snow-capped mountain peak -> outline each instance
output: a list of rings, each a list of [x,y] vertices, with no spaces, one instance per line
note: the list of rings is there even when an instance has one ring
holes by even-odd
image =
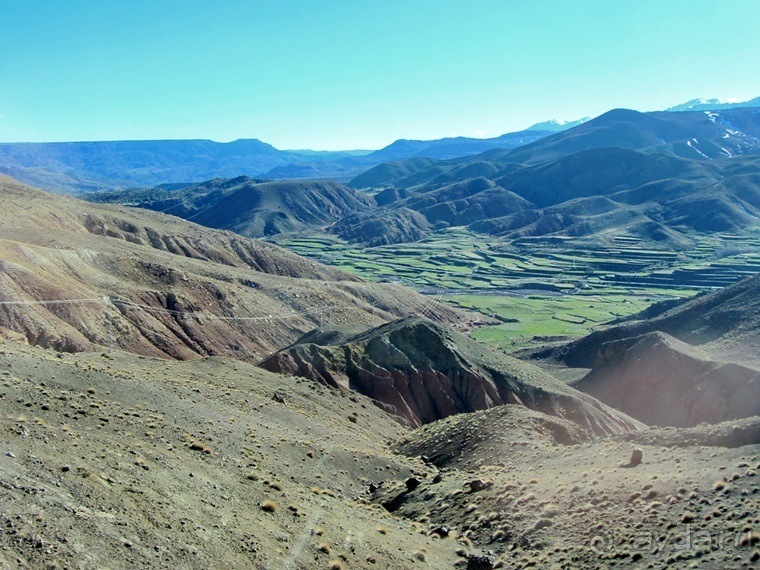
[[[725,100],[714,98],[706,99],[700,98],[691,100],[685,103],[665,109],[665,111],[673,112],[688,111],[703,111],[728,109],[738,107],[755,107],[760,106],[760,96],[749,101],[744,102],[740,102],[732,98]]]
[[[591,119],[589,117],[585,117],[581,119],[573,121],[566,121],[553,119],[535,124],[527,128],[526,130],[539,130],[557,132],[564,131],[584,123]]]

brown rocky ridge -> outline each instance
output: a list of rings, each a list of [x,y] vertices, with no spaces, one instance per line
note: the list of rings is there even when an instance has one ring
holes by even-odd
[[[569,387],[538,368],[509,357],[492,352],[471,339],[421,317],[408,317],[359,334],[330,331],[309,333],[292,346],[265,359],[259,366],[271,371],[302,376],[339,389],[357,391],[370,397],[398,418],[412,426],[418,426],[463,412],[471,412],[509,403],[516,404],[573,421],[596,435],[611,434],[641,427],[638,422]]]

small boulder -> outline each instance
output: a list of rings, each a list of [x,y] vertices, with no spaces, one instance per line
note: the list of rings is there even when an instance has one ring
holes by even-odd
[[[642,462],[643,456],[643,452],[639,447],[633,450],[630,460],[627,464],[622,464],[621,467],[628,468],[632,468],[638,466]]]
[[[419,486],[421,482],[418,478],[414,477],[410,477],[405,482],[407,490],[411,492]]]
[[[493,484],[489,482],[485,482],[480,479],[476,479],[469,482],[469,487],[472,492],[476,492],[485,489]]]
[[[475,555],[471,555],[468,557],[466,569],[469,570],[494,570],[494,565],[493,561],[489,556]]]

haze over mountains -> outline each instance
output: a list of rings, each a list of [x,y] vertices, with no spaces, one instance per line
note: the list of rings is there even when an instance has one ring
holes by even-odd
[[[417,157],[448,159],[476,154],[492,149],[510,149],[533,142],[551,134],[569,129],[584,123],[588,118],[568,122],[552,120],[536,124],[522,131],[485,139],[480,138],[454,137],[428,141],[416,140],[398,140],[380,150],[315,151],[311,150],[280,150],[258,139],[242,139],[227,143],[218,143],[208,140],[178,140],[36,143],[0,143],[0,171],[23,182],[51,191],[74,193],[157,186],[168,183],[193,183],[219,177],[233,178],[242,175],[272,179],[309,178],[327,178],[345,182],[366,170],[383,162]],[[758,106],[758,99],[743,104],[724,104],[712,99],[700,104],[699,109],[717,109],[740,106]],[[685,110],[704,100],[695,100],[671,110]]]

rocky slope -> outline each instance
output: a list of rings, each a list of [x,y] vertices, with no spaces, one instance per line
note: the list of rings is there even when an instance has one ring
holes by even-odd
[[[651,428],[597,440],[574,423],[514,405],[455,415],[411,432],[362,395],[330,389],[312,381],[273,374],[235,359],[214,357],[182,362],[141,357],[119,351],[68,354],[0,339],[0,566],[11,568],[107,567],[112,568],[397,568],[515,567],[600,568],[614,566],[665,568],[751,568],[758,560],[758,418],[684,430]],[[627,466],[634,445],[642,450],[642,462],[634,467]],[[678,541],[690,532],[701,539],[684,549]]]
[[[231,354],[255,360],[289,343],[321,323],[368,323],[389,320],[430,308],[438,317],[453,323],[462,315],[399,286],[365,283],[344,272],[309,261],[272,245],[199,226],[170,216],[123,207],[90,204],[72,198],[53,196],[4,178],[0,182],[0,331],[7,335],[19,335],[31,343],[71,351],[113,346],[141,354],[184,359],[200,355]],[[466,317],[459,322],[466,327],[474,318]]]
[[[591,368],[595,363],[601,347],[606,343],[617,340],[636,337],[651,332],[659,331],[672,336],[688,344],[700,347],[710,356],[719,360],[743,364],[756,368],[760,368],[760,359],[755,348],[760,340],[760,276],[754,276],[743,280],[731,286],[698,296],[676,306],[653,318],[624,324],[595,332],[560,349],[547,351],[544,356],[551,355],[570,367]]]
[[[312,383],[272,374],[234,359],[212,358],[183,362],[146,358],[119,352],[66,354],[0,340],[0,565],[4,568],[293,568],[408,568],[419,564],[418,555],[437,568],[453,567],[458,558],[456,541],[441,542],[420,532],[419,524],[397,519],[366,502],[367,482],[379,476],[403,480],[421,471],[421,462],[389,451],[386,444],[403,434],[403,428],[362,396],[346,397]]]
[[[753,276],[728,287],[676,303],[670,302],[654,306],[618,325],[600,329],[585,337],[562,346],[529,351],[522,354],[560,377],[567,378],[573,386],[648,425],[687,427],[730,421],[760,415],[760,361],[757,354],[760,276]]]
[[[423,318],[410,317],[358,334],[338,334],[331,331],[311,333],[293,345],[264,360],[260,365],[267,370],[309,378],[323,384],[364,394],[375,400],[392,414],[412,426],[418,426],[460,413],[486,409],[508,403],[516,404],[572,421],[594,434],[610,434],[642,427],[637,422],[566,386],[541,370],[512,358],[489,352],[473,340]]]
[[[602,344],[599,350],[593,370],[573,386],[649,425],[692,427],[704,422],[713,424],[736,419],[760,415],[760,370],[710,359],[702,352],[662,332],[654,332]]]
[[[476,545],[487,545],[493,567],[514,568],[752,568],[760,559],[757,510],[758,502],[757,471],[758,432],[735,448],[730,437],[719,443],[720,434],[751,431],[760,418],[692,429],[658,428],[629,432],[600,441],[570,445],[552,445],[542,438],[520,440],[530,431],[522,417],[509,418],[510,414],[498,408],[424,426],[401,439],[398,448],[436,459],[442,466],[434,477],[420,478],[420,484],[411,488],[402,481],[386,481],[372,492],[372,501],[402,518],[425,521],[433,533],[446,539],[463,532]],[[505,430],[484,438],[482,434],[493,424]],[[451,439],[467,438],[467,445],[446,445]],[[630,462],[636,448],[641,454],[641,461]]]

